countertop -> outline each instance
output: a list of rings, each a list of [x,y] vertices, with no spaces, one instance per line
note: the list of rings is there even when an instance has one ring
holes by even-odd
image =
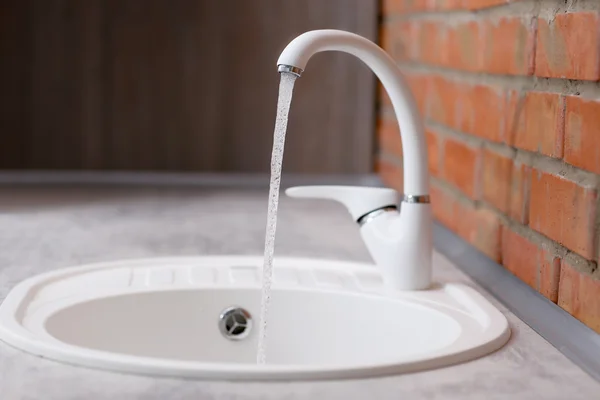
[[[81,263],[149,256],[218,254],[262,254],[266,214],[267,191],[199,188],[50,187],[0,187],[0,301],[14,284],[35,274]],[[475,284],[439,253],[434,256],[434,277],[438,282],[459,281],[476,287],[504,312],[511,324],[512,336],[508,344],[500,350],[484,358],[446,368],[389,377],[352,380],[281,383],[244,383],[183,380],[121,374],[71,366],[32,356],[0,343],[0,400],[131,399],[157,400],[174,399],[425,399],[599,399],[600,385]],[[304,201],[281,198],[276,255],[310,256],[357,261],[370,261],[355,225],[341,205],[323,201]]]

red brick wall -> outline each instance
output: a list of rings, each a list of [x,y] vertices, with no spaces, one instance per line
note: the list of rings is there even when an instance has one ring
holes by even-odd
[[[600,62],[600,0],[524,0],[382,0],[381,44],[398,62],[410,83],[425,121],[432,183],[431,190],[433,209],[437,219],[555,303],[600,333],[600,274],[597,268],[600,235],[598,190],[600,179]],[[382,177],[390,185],[402,190],[402,149],[389,99],[381,92],[379,106],[377,167]]]

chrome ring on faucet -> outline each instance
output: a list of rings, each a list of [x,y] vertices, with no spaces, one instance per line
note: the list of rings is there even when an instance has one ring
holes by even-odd
[[[397,211],[397,207],[393,205],[389,205],[384,207],[378,208],[369,212],[358,218],[356,222],[362,227],[362,226],[376,218],[386,212],[395,211]]]
[[[430,203],[430,196],[428,195],[414,195],[404,194],[402,200],[402,202],[408,203],[419,204],[426,204]]]
[[[281,73],[290,73],[295,75],[299,78],[303,72],[304,71],[300,68],[294,66],[282,64],[278,64],[278,72]]]

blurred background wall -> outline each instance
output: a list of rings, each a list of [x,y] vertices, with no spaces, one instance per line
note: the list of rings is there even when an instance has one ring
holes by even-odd
[[[600,333],[600,271],[598,267],[600,220],[598,192],[600,176],[600,3],[596,0],[457,0],[435,1],[413,0],[383,0],[382,44],[398,61],[410,82],[426,121],[430,168],[433,177],[431,190],[433,210],[437,219],[519,277],[533,288]],[[381,151],[378,160],[386,183],[402,190],[402,152],[388,98],[382,92],[378,134]]]
[[[256,0],[250,1],[178,0],[3,0],[0,9],[0,169],[19,169],[161,170],[227,172],[268,172],[279,78],[276,69],[276,61],[282,49],[297,35],[311,29],[332,28],[349,30],[376,41],[378,10],[377,0],[310,0],[300,1]],[[318,173],[367,173],[373,171],[375,92],[375,81],[368,69],[349,56],[337,53],[316,55],[297,86],[292,108],[285,163],[285,172]]]

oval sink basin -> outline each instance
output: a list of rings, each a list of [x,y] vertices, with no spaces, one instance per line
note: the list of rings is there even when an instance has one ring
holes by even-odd
[[[0,338],[9,344],[35,354],[68,363],[119,371],[173,376],[221,379],[310,379],[360,377],[404,372],[438,367],[479,357],[498,349],[508,340],[510,333],[506,318],[475,290],[463,285],[440,285],[427,291],[387,293],[376,268],[370,265],[324,260],[289,258],[276,258],[267,343],[267,365],[256,365],[260,307],[260,271],[263,257],[234,257],[224,256],[121,261],[66,269],[30,278],[15,287],[0,307]]]

